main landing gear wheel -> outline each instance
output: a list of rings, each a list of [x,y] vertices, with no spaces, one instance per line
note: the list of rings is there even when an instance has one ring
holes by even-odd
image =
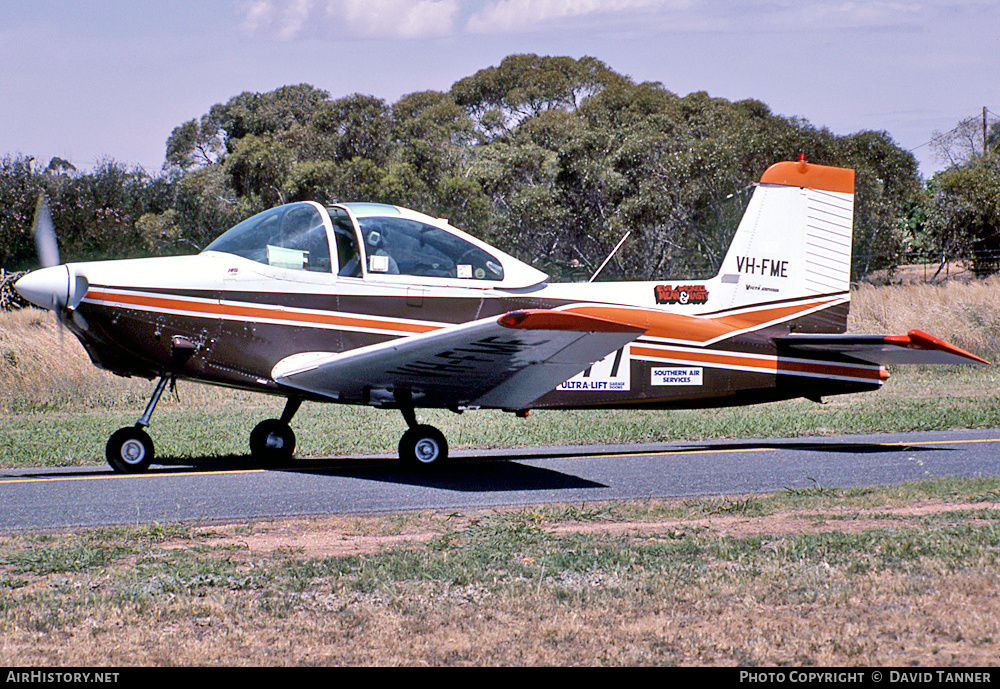
[[[259,423],[250,434],[250,445],[251,455],[254,460],[266,464],[282,464],[287,462],[293,457],[296,441],[295,435],[289,424],[277,419],[269,419]]]
[[[286,464],[293,456],[296,443],[295,435],[290,426],[293,417],[301,405],[302,399],[290,397],[287,402],[279,419],[269,419],[261,422],[251,431],[250,442],[251,457],[256,461],[266,465]]]
[[[399,444],[399,457],[404,466],[410,469],[423,470],[429,470],[438,468],[447,462],[448,454],[448,446],[445,437],[439,430],[432,426],[424,424],[411,426],[403,435]]]
[[[106,446],[106,457],[109,464],[118,473],[140,473],[147,470],[154,458],[154,448],[152,440],[142,428],[136,427],[125,427],[112,434]]]

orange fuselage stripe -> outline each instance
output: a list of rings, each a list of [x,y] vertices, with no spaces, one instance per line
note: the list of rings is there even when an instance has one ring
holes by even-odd
[[[447,326],[415,322],[382,320],[372,317],[346,315],[303,310],[288,310],[279,306],[259,306],[200,299],[138,293],[111,292],[92,288],[87,295],[88,300],[161,311],[165,310],[182,311],[205,317],[253,320],[288,321],[337,327],[378,329],[406,335],[430,332]],[[831,298],[803,304],[778,306],[713,318],[674,314],[648,309],[596,305],[576,307],[567,312],[599,318],[624,326],[646,331],[647,336],[684,340],[697,343],[719,338],[735,331],[749,329],[836,301]],[[712,350],[682,351],[668,351],[632,344],[632,354],[662,360],[697,361],[709,366],[754,368],[770,372],[793,372],[860,377],[873,380],[882,378],[877,369],[859,369],[829,364],[815,364],[790,361],[773,357],[739,357]]]
[[[207,317],[232,318],[241,318],[249,320],[285,320],[334,326],[373,328],[395,331],[406,334],[417,334],[436,330],[444,326],[439,326],[403,321],[386,321],[365,317],[355,317],[312,311],[289,310],[279,306],[256,306],[244,304],[222,303],[156,295],[111,293],[91,289],[87,295],[87,299],[155,310],[165,310],[184,311]]]
[[[697,343],[704,343],[720,339],[731,333],[755,329],[771,322],[785,320],[814,309],[837,303],[841,298],[826,298],[815,301],[748,310],[740,313],[714,317],[697,316],[672,313],[649,309],[593,305],[574,307],[568,310],[645,329],[647,336]]]

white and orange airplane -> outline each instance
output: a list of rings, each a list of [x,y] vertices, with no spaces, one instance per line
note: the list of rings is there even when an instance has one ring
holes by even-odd
[[[408,467],[431,468],[447,461],[447,441],[436,428],[417,422],[417,408],[502,409],[522,415],[539,408],[614,408],[669,409],[745,405],[802,397],[812,399],[879,388],[887,378],[887,363],[986,363],[983,359],[916,330],[904,335],[846,335],[854,207],[854,171],[799,162],[780,162],[763,173],[716,277],[701,281],[550,283],[545,274],[438,219],[392,205],[295,203],[268,210],[236,225],[195,256],[59,264],[51,222],[42,212],[35,231],[44,268],[24,276],[15,287],[27,301],[56,312],[97,366],[123,376],[158,378],[151,400],[136,424],[113,433],[105,449],[108,461],[117,472],[143,472],[154,459],[153,443],[145,430],[163,390],[177,378],[277,395],[288,399],[281,418],[262,421],[250,435],[251,456],[271,463],[292,457],[296,440],[289,423],[303,401],[347,403],[399,409],[409,427],[399,443],[399,457]]]

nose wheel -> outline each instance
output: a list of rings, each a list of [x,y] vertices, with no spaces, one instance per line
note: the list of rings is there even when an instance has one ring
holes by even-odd
[[[125,427],[115,432],[110,438],[106,447],[106,458],[111,467],[118,473],[139,473],[147,470],[155,456],[153,442],[147,433],[141,427]]]
[[[147,470],[155,457],[154,444],[144,429],[150,425],[152,414],[164,391],[174,380],[173,376],[164,375],[158,381],[151,398],[144,412],[134,426],[121,428],[111,436],[106,446],[106,459],[114,471],[120,473],[140,473]]]

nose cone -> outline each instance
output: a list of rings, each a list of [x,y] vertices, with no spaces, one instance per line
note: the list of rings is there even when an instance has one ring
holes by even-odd
[[[70,273],[68,267],[64,265],[60,265],[33,271],[19,279],[14,286],[17,292],[25,299],[36,306],[50,310],[55,310],[59,307],[68,304],[70,295]]]

